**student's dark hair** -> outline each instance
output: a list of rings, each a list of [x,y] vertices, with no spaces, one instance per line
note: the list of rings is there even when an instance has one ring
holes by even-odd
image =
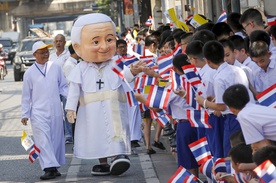
[[[246,52],[247,53],[249,53],[250,42],[249,37],[245,37],[244,40],[244,44]]]
[[[247,9],[242,15],[239,22],[241,23],[239,24],[254,22],[256,25],[263,26],[263,22],[261,13],[256,9],[250,8],[251,9]]]
[[[229,13],[227,16],[227,23],[231,28],[234,31],[243,31],[243,27],[240,23],[239,21],[241,17],[241,14],[237,12],[231,12],[233,13]]]
[[[174,41],[173,36],[169,35],[171,36],[168,36],[165,40],[163,44],[165,44],[165,43],[170,41]]]
[[[69,52],[71,55],[75,53],[75,51],[71,43],[68,47]]]
[[[173,66],[179,70],[179,71],[183,71],[182,68],[182,66],[189,65],[191,64],[188,62],[188,58],[186,54],[179,54],[175,56],[174,55],[173,62]]]
[[[123,37],[124,37],[128,34],[126,32],[122,32],[120,36]]]
[[[217,23],[213,26],[212,31],[217,37],[218,39],[221,36],[230,36],[230,33],[233,32],[231,28],[227,23],[223,22],[218,22],[220,23]]]
[[[273,24],[270,28],[270,33],[276,40],[276,23],[274,26]]]
[[[181,39],[185,39],[189,37],[192,38],[193,34],[194,33],[189,32],[188,33],[181,35],[180,39],[183,40]]]
[[[181,29],[179,28],[175,29],[171,32],[172,37],[173,36],[177,33],[181,32],[185,32]]]
[[[249,51],[249,53],[251,57],[258,57],[267,55],[269,51],[268,45],[263,41],[256,41],[252,43],[251,43]]]
[[[146,37],[145,40],[145,46],[151,46],[149,45],[154,44],[156,46],[158,46],[158,41],[156,37],[157,36],[151,35],[150,35]]]
[[[195,29],[195,32],[203,30],[207,30],[212,31],[212,29],[215,24],[212,22],[208,22],[206,23],[202,25],[201,25]]]
[[[256,30],[252,32],[249,37],[250,41],[251,44],[256,41],[262,41],[266,42],[269,47],[271,40],[269,35],[266,31],[260,30]]]
[[[239,50],[244,49],[246,50],[245,47],[245,42],[243,38],[241,36],[237,35],[232,35],[234,36],[231,36],[227,39],[231,40],[234,46],[234,49],[241,51]]]
[[[235,84],[226,89],[223,95],[223,100],[225,104],[229,107],[240,110],[244,108],[246,104],[250,101],[249,95],[247,89],[244,85],[240,84]]]
[[[259,165],[265,161],[266,160],[270,160],[275,167],[276,165],[276,146],[272,145],[268,146],[266,146],[260,149],[254,153],[253,157],[253,161],[258,165]]]
[[[165,32],[164,30],[160,36],[160,40],[159,49],[164,45],[165,41],[167,38],[168,37],[170,36],[171,32],[170,30],[165,30]]]
[[[216,37],[214,33],[208,30],[203,30],[196,32],[193,36],[192,41],[196,40],[200,40],[201,41],[205,44],[207,42],[212,40],[216,40]]]
[[[227,39],[223,39],[219,41],[223,46],[225,49],[225,47],[229,47],[232,52],[234,52],[234,48],[235,50],[233,42],[231,40]]]
[[[180,44],[181,40],[181,36],[187,34],[184,32],[179,32],[175,34],[174,33],[173,37],[175,41],[179,44]]]
[[[224,50],[223,46],[220,42],[216,41],[212,40],[214,41],[209,41],[206,43],[205,44],[203,48],[203,56],[207,59],[211,61],[212,63],[216,64],[223,63],[224,61]]]
[[[139,24],[134,24],[134,28],[136,25],[136,27],[140,27]]]
[[[194,57],[200,60],[203,60],[203,55],[202,50],[204,45],[202,41],[196,40],[197,41],[193,41],[188,44],[186,48],[186,54],[189,56]]]
[[[159,31],[153,31],[151,34],[151,35],[156,36],[159,41],[160,41],[161,32]]]
[[[245,140],[243,134],[241,130],[240,130],[233,132],[230,136],[230,141],[233,146],[234,146],[240,143],[245,143]]]
[[[162,28],[162,32],[163,32],[167,30],[171,30],[170,26],[166,25]]]
[[[119,44],[122,44],[127,45],[126,41],[122,39],[120,39],[116,41],[116,48],[118,48]]]
[[[240,143],[232,147],[229,151],[229,153],[228,153],[231,158],[231,160],[235,163],[250,163],[254,162],[252,160],[252,150],[250,145],[246,145],[245,143]]]

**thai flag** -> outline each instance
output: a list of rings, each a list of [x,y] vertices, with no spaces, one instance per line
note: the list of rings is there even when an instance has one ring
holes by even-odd
[[[165,110],[159,111],[161,112],[156,112],[152,110],[150,110],[150,114],[152,119],[156,120],[161,126],[162,127],[163,127],[168,123],[169,123],[172,118]]]
[[[186,177],[190,176],[192,174],[186,170],[183,166],[179,166],[179,167],[172,177],[168,180],[168,183],[183,183]]]
[[[197,71],[196,67],[193,65],[186,65],[182,67],[183,71],[185,74],[188,80],[192,85],[193,86],[194,86],[201,83],[201,78],[198,72]]]
[[[197,91],[196,92],[197,88],[192,86],[190,82],[185,82],[184,89],[185,89],[187,93],[186,96],[186,100],[187,104],[194,108],[196,110],[201,110],[202,108],[195,99],[195,98]],[[199,95],[202,95],[200,94],[202,93],[198,92]]]
[[[123,70],[124,66],[124,64],[122,60],[123,60],[123,57],[122,57],[118,58],[118,59],[114,61],[112,70],[122,78],[124,78]]]
[[[262,92],[257,95],[256,97],[259,103],[264,106],[273,107],[275,108],[276,106],[276,84],[275,84],[271,86]]]
[[[174,56],[182,53],[181,45],[179,43],[176,48],[173,50],[173,54]]]
[[[195,175],[192,174],[188,176],[184,179],[183,183],[197,183],[198,179]]]
[[[193,14],[189,15],[185,20],[185,22],[186,22],[190,21],[193,17]]]
[[[268,183],[275,183],[276,181],[276,169],[274,165],[272,164],[270,160],[267,160],[265,161],[253,170],[263,182]]]
[[[40,153],[40,149],[35,145],[34,144],[29,154],[29,159],[32,164],[38,157]]]
[[[131,57],[123,57],[123,61],[126,66],[128,66],[134,63],[139,61],[139,59],[138,58],[134,56],[129,56]]]
[[[171,89],[177,90],[178,89],[181,87],[184,88],[185,78],[183,75],[180,75],[175,72],[176,71],[171,70],[170,72],[171,84],[172,82],[171,87]]]
[[[276,17],[274,17],[268,16],[267,19],[268,26],[271,26],[276,24]]]
[[[144,112],[149,109],[143,104],[139,104],[139,108],[141,112]]]
[[[155,60],[154,56],[142,56],[141,55],[140,60],[146,62],[146,66],[149,67],[151,67],[155,65],[154,59]]]
[[[158,65],[155,65],[150,68],[152,69],[157,73],[159,73]]]
[[[227,22],[227,15],[225,10],[223,10],[219,17],[217,21],[217,23],[222,22]]]
[[[215,174],[219,172],[227,172],[226,163],[224,158],[217,158],[214,163],[214,172]]]
[[[132,107],[136,105],[138,105],[138,101],[136,99],[134,95],[134,92],[130,91],[127,91],[126,94],[128,103],[130,107]]]
[[[134,90],[141,89],[143,88],[142,83],[143,85],[143,77],[136,77],[134,81]]]
[[[146,26],[151,26],[152,24],[152,17],[150,15],[149,17],[145,23]]]
[[[168,73],[169,76],[169,73],[173,66],[172,63],[173,58],[173,54],[171,53],[172,54],[168,54],[164,56],[162,56],[157,59],[157,63],[159,71],[160,76],[161,75],[165,75],[164,74]]]
[[[192,152],[195,158],[199,165],[203,163],[209,159],[212,158],[211,154],[206,137],[204,137],[188,145]]]
[[[248,182],[244,174],[244,173],[241,172],[237,172],[234,174],[234,178],[237,183],[248,183]]]
[[[187,109],[187,117],[192,127],[210,128],[212,128],[212,127],[208,122],[208,112],[205,110],[193,110]]]
[[[212,158],[207,160],[203,163],[202,163],[199,169],[200,172],[207,177],[211,179],[213,178],[212,170],[213,164],[213,160]]]
[[[138,44],[134,44],[133,47],[133,52],[138,53],[140,55],[144,56],[145,54],[145,46],[137,43]]]
[[[143,75],[142,76],[143,80],[142,81],[142,88],[143,88],[148,85],[156,85],[158,80],[157,79],[157,78],[149,76],[145,74]]]
[[[146,106],[156,108],[163,109],[167,109],[167,107],[169,100],[171,90],[164,87],[160,87],[155,85],[151,85],[149,94],[147,99]]]

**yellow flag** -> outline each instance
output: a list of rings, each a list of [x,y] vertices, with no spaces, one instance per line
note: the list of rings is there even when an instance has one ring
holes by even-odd
[[[176,22],[178,19],[176,15],[175,9],[174,8],[170,8],[169,10],[168,8],[168,12],[170,17],[173,22]]]
[[[177,20],[176,25],[177,27],[187,32],[189,32],[189,29],[187,25],[183,22],[179,20]]]
[[[199,26],[204,24],[208,22],[208,20],[207,20],[199,15],[200,14],[195,14],[191,20],[190,23],[192,26],[196,28],[199,27]]]
[[[34,144],[34,143],[31,137],[29,136],[28,135],[25,130],[23,130],[21,139],[21,143],[24,148],[26,151],[30,149]]]

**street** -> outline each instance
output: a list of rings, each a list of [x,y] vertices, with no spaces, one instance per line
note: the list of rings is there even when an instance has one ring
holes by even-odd
[[[21,140],[22,130],[24,130],[30,135],[32,135],[30,124],[23,126],[20,121],[21,117],[21,96],[22,82],[14,82],[12,67],[8,61],[7,65],[8,69],[8,74],[4,80],[0,80],[0,138],[0,182],[40,182],[39,177],[44,173],[40,168],[38,160],[37,160],[32,164],[28,159],[28,152],[21,146]],[[135,152],[130,156],[131,166],[127,172],[120,176],[91,176],[91,167],[99,162],[96,160],[86,160],[73,158],[73,144],[66,144],[66,165],[61,166],[59,170],[61,172],[62,176],[50,181],[42,181],[45,182],[90,182],[113,183],[165,183],[173,174],[177,168],[177,164],[170,152],[161,150],[154,148],[158,153],[151,156],[151,157],[145,153],[146,151],[144,144],[140,142],[141,147],[132,150]],[[163,143],[166,139],[162,138]]]

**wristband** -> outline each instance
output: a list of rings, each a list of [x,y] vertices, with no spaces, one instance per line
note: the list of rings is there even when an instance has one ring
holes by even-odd
[[[206,106],[206,103],[207,99],[204,99],[203,106],[205,109],[209,107]]]
[[[184,100],[187,94],[186,90],[185,93],[183,96]]]

